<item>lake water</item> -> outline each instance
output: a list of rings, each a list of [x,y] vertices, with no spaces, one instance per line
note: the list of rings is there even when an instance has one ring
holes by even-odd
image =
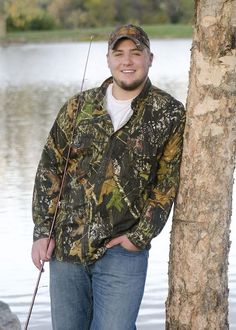
[[[66,44],[14,45],[0,48],[0,187],[0,263],[1,267],[0,278],[0,299],[9,304],[13,312],[17,314],[23,325],[26,321],[27,315],[38,274],[31,261],[30,252],[31,248],[33,224],[31,218],[31,199],[35,172],[46,137],[60,106],[65,102],[68,97],[80,90],[88,47],[88,43],[64,43]],[[165,308],[165,302],[167,295],[167,282],[169,239],[169,235],[171,228],[171,218],[161,234],[154,239],[150,253],[149,268],[145,292],[137,324],[139,330],[164,330]],[[150,71],[150,77],[153,83],[166,90],[185,103],[187,90],[191,40],[152,40],[152,49],[155,55],[154,62]],[[84,84],[84,88],[94,87],[101,83],[109,74],[105,57],[107,46],[105,42],[93,42]],[[48,266],[42,277],[38,293],[28,329],[51,329],[50,320],[50,310],[48,288]],[[229,260],[229,293],[230,329],[236,329],[236,254],[235,241],[236,227],[235,222],[236,216],[234,208],[232,217],[231,232],[231,248]]]

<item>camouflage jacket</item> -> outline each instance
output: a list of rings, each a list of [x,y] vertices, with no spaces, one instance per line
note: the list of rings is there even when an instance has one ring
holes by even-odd
[[[132,102],[133,115],[123,127],[115,132],[109,115],[104,107],[104,98],[108,84],[112,82],[112,78],[108,78],[100,87],[82,92],[70,99],[61,109],[51,130],[42,154],[36,175],[33,199],[34,240],[48,236],[56,206],[69,145],[72,144],[60,205],[53,233],[56,242],[55,255],[58,260],[63,260],[86,263],[91,263],[102,256],[106,250],[106,244],[111,238],[126,234],[131,242],[142,249],[149,249],[152,238],[159,234],[166,222],[178,189],[179,175],[185,117],[184,107],[181,103],[165,92],[152,85],[149,78],[140,94]],[[72,135],[74,123],[76,129]]]

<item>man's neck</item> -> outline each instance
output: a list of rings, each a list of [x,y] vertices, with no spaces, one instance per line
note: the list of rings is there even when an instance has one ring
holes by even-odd
[[[117,99],[118,100],[128,100],[134,98],[139,95],[142,90],[145,83],[145,82],[137,88],[133,90],[126,90],[121,88],[114,82],[113,81],[112,92],[113,97]]]

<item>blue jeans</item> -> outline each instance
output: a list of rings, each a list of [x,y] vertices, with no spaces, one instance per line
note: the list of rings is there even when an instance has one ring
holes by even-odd
[[[131,252],[118,245],[106,251],[104,256],[93,264],[86,266],[79,264],[58,261],[53,258],[50,262],[50,285],[51,307],[52,321],[54,330],[132,330],[136,329],[135,324],[144,291],[147,270],[148,258],[148,251]]]

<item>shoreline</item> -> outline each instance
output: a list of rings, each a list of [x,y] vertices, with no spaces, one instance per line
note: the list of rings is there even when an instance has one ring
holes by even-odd
[[[85,28],[69,30],[64,29],[62,30],[23,31],[7,32],[5,36],[0,38],[0,45],[4,46],[14,44],[39,43],[51,43],[74,42],[85,42],[90,40],[92,35],[94,41],[102,41],[107,40],[110,33],[115,27],[91,28],[85,29]],[[191,25],[177,24],[165,24],[161,25],[144,25],[142,26],[145,31],[149,36],[149,38],[168,39],[181,39],[192,38],[193,28]]]

